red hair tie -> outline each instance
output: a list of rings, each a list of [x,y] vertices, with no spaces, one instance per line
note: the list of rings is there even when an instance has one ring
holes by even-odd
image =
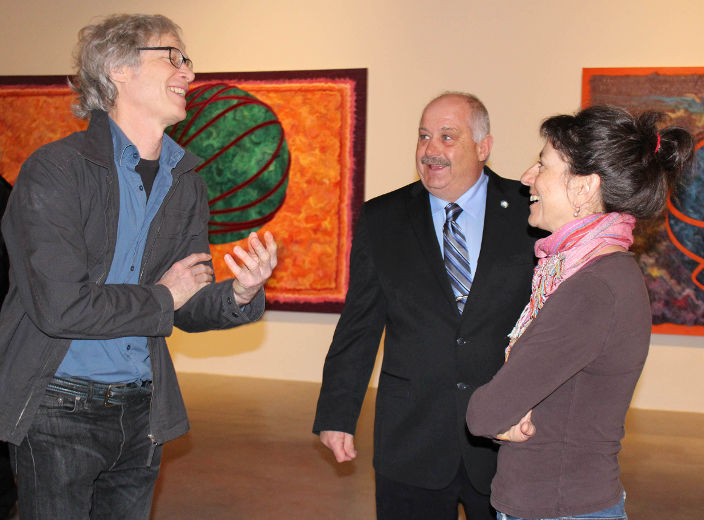
[[[657,143],[655,148],[654,153],[657,153],[660,147],[661,141],[661,136],[658,132],[657,135]]]

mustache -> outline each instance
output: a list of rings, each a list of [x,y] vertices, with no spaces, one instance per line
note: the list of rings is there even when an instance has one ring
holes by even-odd
[[[433,157],[423,156],[421,159],[421,163],[425,165],[431,165],[450,166],[451,162],[447,159],[440,157]]]

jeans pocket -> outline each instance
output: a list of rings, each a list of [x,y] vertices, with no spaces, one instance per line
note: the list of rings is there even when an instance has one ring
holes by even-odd
[[[627,520],[627,517],[625,509],[626,492],[624,491],[619,502],[613,506],[603,510],[594,513],[572,516],[564,517],[568,520]]]
[[[83,401],[80,397],[76,397],[47,392],[42,397],[40,404],[40,411],[49,414],[60,414],[58,413],[68,414],[76,412],[79,408]]]

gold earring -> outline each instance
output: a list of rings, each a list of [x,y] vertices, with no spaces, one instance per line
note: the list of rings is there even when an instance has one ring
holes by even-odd
[[[573,215],[573,217],[577,217],[579,215],[581,208],[582,207],[577,207],[574,212]]]

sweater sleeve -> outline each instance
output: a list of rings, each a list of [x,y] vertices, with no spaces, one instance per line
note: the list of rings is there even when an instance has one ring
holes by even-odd
[[[529,411],[597,357],[603,349],[614,326],[614,295],[608,286],[598,277],[582,272],[565,281],[549,298],[537,316],[514,346],[508,360],[490,381],[476,390],[470,398],[466,418],[469,430],[475,435],[493,438],[507,430],[516,423]]]

